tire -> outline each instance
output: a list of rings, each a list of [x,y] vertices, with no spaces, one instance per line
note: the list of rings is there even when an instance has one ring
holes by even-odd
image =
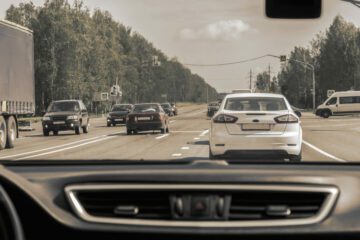
[[[107,127],[111,127],[111,123],[107,123]]]
[[[289,158],[290,162],[301,162],[302,158],[302,154],[301,151],[299,155],[290,155]]]
[[[116,123],[112,123],[112,126],[115,127],[116,127]]]
[[[166,129],[166,133],[170,133],[169,127],[167,125]]]
[[[324,118],[328,118],[332,115],[331,114],[330,110],[323,110],[321,114],[322,117]]]
[[[213,154],[210,147],[209,148],[209,160],[214,160],[218,159],[218,157],[214,155]]]
[[[6,148],[14,148],[15,142],[17,135],[17,126],[16,121],[14,117],[10,116],[6,121],[7,129],[7,139]]]
[[[59,131],[53,131],[53,133],[56,137],[59,133]]]
[[[47,136],[45,137],[49,136],[49,131],[44,129],[43,130],[43,136]]]
[[[80,126],[76,126],[78,127],[75,127],[75,133],[76,135],[80,135]]]
[[[82,127],[83,133],[86,134],[89,132],[89,123],[87,123],[86,126]]]
[[[2,150],[6,148],[7,138],[7,130],[6,123],[5,119],[1,116],[0,117],[0,150]]]
[[[127,135],[131,135],[132,133],[132,131],[128,129],[127,130]]]
[[[166,125],[165,128],[160,129],[161,133],[161,134],[165,134],[166,130]]]

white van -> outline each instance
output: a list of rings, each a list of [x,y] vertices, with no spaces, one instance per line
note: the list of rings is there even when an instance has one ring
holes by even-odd
[[[325,102],[316,109],[316,115],[322,117],[327,118],[334,115],[349,115],[357,113],[360,113],[360,91],[346,91],[344,92],[336,92],[329,97]]]

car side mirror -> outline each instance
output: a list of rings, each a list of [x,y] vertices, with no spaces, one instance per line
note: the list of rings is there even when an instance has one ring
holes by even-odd
[[[300,118],[302,117],[302,113],[300,111],[296,110],[294,111],[296,115]]]

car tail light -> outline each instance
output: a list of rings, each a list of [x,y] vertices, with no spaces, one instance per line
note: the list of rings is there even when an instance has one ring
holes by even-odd
[[[235,123],[238,119],[238,118],[233,116],[222,114],[221,114],[217,116],[213,119],[214,124],[215,123]]]
[[[299,120],[295,115],[291,114],[286,114],[288,115],[283,115],[275,118],[274,120],[278,123],[282,124],[291,123],[298,123],[299,121]]]

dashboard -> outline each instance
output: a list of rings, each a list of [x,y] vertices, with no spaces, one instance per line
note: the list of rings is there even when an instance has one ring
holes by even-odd
[[[64,162],[58,161],[49,165],[44,162],[8,162],[0,166],[1,203],[11,211],[0,211],[0,225],[10,218],[12,233],[4,233],[2,239],[170,239],[266,239],[303,239],[307,237],[313,238],[336,239],[345,236],[349,239],[358,239],[360,232],[360,165],[314,164],[228,164],[224,162],[197,161],[190,163],[143,163],[89,162]],[[2,228],[10,230],[9,226]]]

